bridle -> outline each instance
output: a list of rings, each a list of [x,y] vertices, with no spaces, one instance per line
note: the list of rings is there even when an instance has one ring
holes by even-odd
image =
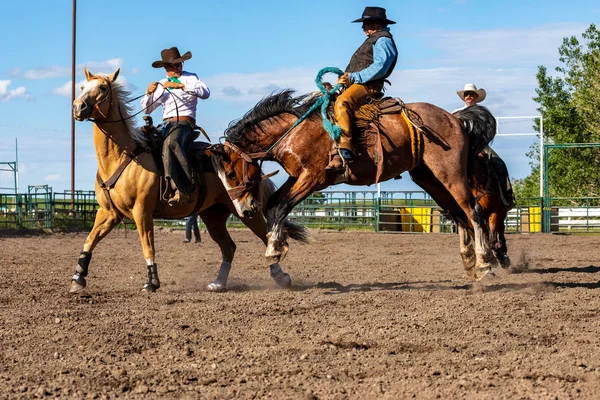
[[[229,196],[232,201],[236,200],[252,189],[262,181],[271,177],[278,173],[278,170],[271,173],[262,175],[259,179],[249,180],[248,167],[254,160],[260,160],[259,168],[262,168],[262,162],[269,153],[264,151],[262,152],[252,153],[248,154],[235,145],[227,141],[222,145],[228,147],[241,157],[243,161],[243,181],[237,186],[227,190]]]
[[[95,78],[103,81],[108,85],[108,89],[106,93],[103,98],[96,102],[94,106],[94,110],[98,112],[102,117],[105,121],[107,117],[103,112],[102,112],[99,106],[111,97],[113,87],[110,81],[106,79],[99,78]],[[93,121],[95,121],[91,118],[88,118],[88,120]],[[111,102],[111,107],[113,104],[111,100]],[[120,112],[120,107],[119,110]]]

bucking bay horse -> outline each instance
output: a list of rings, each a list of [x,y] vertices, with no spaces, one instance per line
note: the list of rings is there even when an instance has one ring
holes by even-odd
[[[515,203],[511,188],[510,194],[504,189],[507,185],[508,173],[503,160],[494,153],[486,151],[479,154],[473,159],[469,169],[469,181],[473,194],[478,200],[482,208],[483,215],[489,226],[489,243],[494,255],[494,260],[502,267],[507,269],[510,265],[510,259],[508,255],[505,234],[505,221],[508,213]],[[460,239],[466,241],[466,246],[473,246],[469,236],[462,232]],[[501,164],[500,167],[494,167],[492,163]]]
[[[96,195],[100,208],[97,213],[94,225],[84,244],[71,284],[71,292],[79,292],[85,288],[89,264],[95,247],[125,216],[135,222],[140,239],[147,268],[148,279],[142,290],[155,291],[160,285],[155,256],[153,218],[178,219],[188,216],[198,211],[211,236],[219,246],[222,254],[222,263],[216,279],[208,286],[208,290],[221,290],[225,287],[236,247],[226,228],[226,221],[233,212],[267,245],[267,231],[266,222],[261,210],[255,202],[245,211],[237,212],[224,187],[214,171],[197,171],[200,175],[190,203],[170,206],[158,196],[161,176],[153,155],[149,152],[147,139],[142,132],[134,127],[130,103],[130,93],[116,80],[120,69],[107,76],[94,75],[84,68],[86,80],[82,87],[82,92],[74,102],[72,110],[74,118],[80,121],[90,119],[94,122],[93,137],[98,163],[97,179],[95,185]],[[282,271],[278,263],[270,265],[272,278],[282,287],[288,287],[291,283],[289,275]],[[286,229],[291,237],[305,242],[308,234],[303,227],[285,221]],[[262,179],[255,187],[266,195],[276,189],[270,181]],[[214,166],[215,161],[214,157],[208,164]]]
[[[468,276],[479,281],[490,272],[491,250],[488,243],[485,223],[480,206],[473,195],[467,179],[468,159],[474,157],[493,138],[495,123],[493,116],[483,107],[471,107],[462,111],[460,118],[469,121],[471,129],[466,129],[461,121],[443,109],[427,103],[405,104],[401,113],[380,114],[377,125],[381,134],[377,141],[379,163],[375,162],[372,154],[359,142],[366,136],[355,132],[353,142],[357,149],[357,156],[351,164],[347,185],[367,185],[397,177],[404,171],[409,171],[412,179],[432,196],[435,201],[452,215],[465,235],[473,236],[474,246],[469,246],[461,240],[461,254]],[[301,120],[319,96],[294,96],[292,91],[284,90],[263,99],[240,119],[231,123],[225,133],[225,142],[216,154],[219,159],[217,172],[235,203],[244,209],[250,205],[257,192],[257,183],[261,175],[259,161],[274,160],[284,168],[290,177],[270,198],[267,205],[267,218],[269,230],[266,256],[273,261],[281,261],[289,249],[283,230],[285,217],[300,202],[312,193],[339,182],[339,173],[326,170],[332,142],[323,125],[321,113],[313,113]],[[293,130],[289,129],[300,120]]]

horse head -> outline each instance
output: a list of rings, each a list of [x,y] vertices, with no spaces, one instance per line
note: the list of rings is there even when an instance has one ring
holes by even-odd
[[[84,67],[86,82],[81,86],[82,91],[74,101],[72,107],[73,116],[76,120],[81,121],[92,118],[97,119],[106,119],[111,103],[112,85],[116,80],[121,69],[118,69],[113,73],[107,76],[95,75],[91,73]]]
[[[263,176],[259,160],[266,156],[266,153],[259,153],[247,154],[233,144],[226,141],[224,144],[212,146],[211,151],[214,168],[226,189],[228,194],[234,205],[239,216],[247,218],[251,218],[255,216],[259,210],[260,205],[262,181],[276,174],[278,171]]]

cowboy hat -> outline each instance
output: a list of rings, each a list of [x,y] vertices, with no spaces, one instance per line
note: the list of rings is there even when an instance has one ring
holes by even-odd
[[[486,92],[483,88],[481,89],[477,89],[477,87],[472,83],[469,83],[465,84],[464,89],[462,90],[457,91],[458,96],[463,100],[465,100],[464,95],[467,92],[473,92],[477,94],[478,96],[476,100],[476,103],[482,102],[486,97]]]
[[[356,20],[352,21],[353,23],[360,22],[382,22],[388,25],[395,24],[396,22],[387,19],[386,14],[386,9],[381,7],[365,7],[361,18]]]
[[[167,64],[174,64],[182,62],[191,59],[192,55],[190,51],[186,52],[182,57],[177,47],[170,47],[172,48],[161,50],[161,60],[152,63],[152,67],[156,68],[160,68]]]

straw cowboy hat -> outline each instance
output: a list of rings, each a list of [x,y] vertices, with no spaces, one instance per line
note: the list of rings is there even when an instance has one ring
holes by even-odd
[[[353,23],[360,22],[364,22],[379,21],[389,25],[397,23],[387,19],[386,14],[386,9],[379,7],[365,7],[361,18],[356,20],[352,21]]]
[[[481,89],[477,89],[477,87],[472,83],[469,83],[465,84],[464,89],[462,90],[457,91],[458,96],[464,101],[465,100],[464,96],[465,92],[473,92],[477,94],[478,96],[476,100],[476,103],[482,102],[486,97],[486,92],[483,88]]]
[[[181,56],[179,51],[177,47],[170,47],[172,48],[161,50],[161,60],[152,63],[152,67],[157,68],[164,67],[165,64],[174,64],[182,62],[188,60],[192,58],[192,53],[189,51]]]

